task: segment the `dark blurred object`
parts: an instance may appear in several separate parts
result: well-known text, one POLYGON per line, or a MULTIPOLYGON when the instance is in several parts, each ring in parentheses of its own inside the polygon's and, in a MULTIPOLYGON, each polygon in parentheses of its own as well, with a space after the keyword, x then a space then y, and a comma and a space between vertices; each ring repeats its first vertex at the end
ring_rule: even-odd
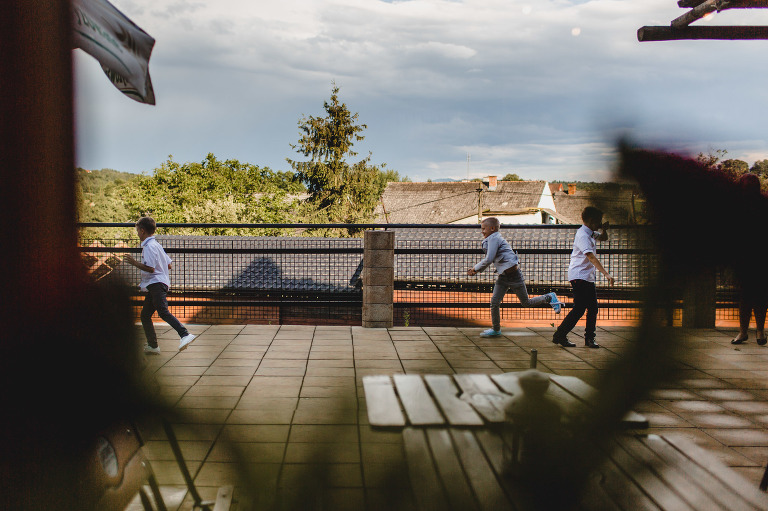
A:
POLYGON ((68 1, 12 0, 5 4, 0 41, 0 148, 0 170, 3 184, 0 189, 3 249, 0 253, 3 291, 0 295, 0 381, 2 385, 0 435, 0 509, 86 509, 93 500, 93 489, 83 485, 97 436, 112 425, 145 410, 137 379, 140 356, 132 339, 133 320, 125 290, 117 284, 97 285, 88 280, 77 250, 73 148, 73 120, 70 29, 70 10, 68 1))

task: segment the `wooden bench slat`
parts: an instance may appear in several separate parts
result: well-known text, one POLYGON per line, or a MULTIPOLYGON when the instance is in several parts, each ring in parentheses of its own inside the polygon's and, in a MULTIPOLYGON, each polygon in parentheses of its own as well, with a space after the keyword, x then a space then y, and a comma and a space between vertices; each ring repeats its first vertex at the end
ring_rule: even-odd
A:
POLYGON ((504 472, 504 448, 502 439, 498 435, 486 430, 479 430, 475 432, 475 437, 486 456, 492 468, 506 493, 508 498, 517 511, 537 511, 542 507, 536 503, 533 495, 523 482, 514 479, 506 476, 504 472))
POLYGON ((385 426, 400 427, 405 426, 406 421, 401 409, 391 381, 388 376, 363 376, 363 383, 366 399, 366 403, 369 423, 373 426, 385 426))
POLYGON ((657 471, 663 471, 662 477, 668 480, 674 489, 696 509, 705 510, 712 508, 714 504, 719 508, 745 511, 754 509, 738 497, 733 495, 718 482, 712 480, 714 476, 707 472, 702 470, 691 469, 691 463, 687 463, 683 466, 679 465, 684 459, 681 453, 673 452, 673 448, 658 437, 654 445, 654 441, 649 442, 633 437, 622 437, 616 440, 624 449, 637 458, 647 460, 651 467, 658 467, 657 471), (663 465, 659 466, 658 461, 662 461, 663 465))
POLYGON ((420 429, 406 428, 403 431, 404 444, 406 452, 408 469, 414 495, 418 508, 425 511, 444 511, 448 506, 448 502, 438 475, 424 431, 420 429))
POLYGON ((223 486, 218 489, 217 495, 214 506, 213 511, 230 511, 234 490, 234 486, 230 485, 226 485, 228 486, 223 486))
POLYGON ((449 432, 444 429, 430 429, 426 431, 429 444, 441 479, 445 484, 445 489, 450 503, 453 509, 470 511, 479 509, 456 453, 449 432))
POLYGON ((395 386, 409 420, 412 425, 441 425, 445 423, 445 420, 434 403, 421 376, 417 375, 412 375, 396 374, 394 377, 395 386))
POLYGON ((489 376, 485 374, 454 374, 454 379, 459 386, 464 392, 472 394, 487 394, 498 393, 499 389, 493 382, 489 376))
POLYGON ((469 430, 450 429, 450 433, 456 447, 459 457, 482 510, 495 511, 514 509, 496 478, 495 473, 485 457, 477 441, 469 430))
POLYGON ((499 388, 491 379, 487 374, 456 374, 453 379, 463 391, 460 399, 467 401, 484 419, 492 423, 499 423, 505 420, 503 401, 501 398, 496 399, 487 397, 500 394, 499 388))
POLYGON ((605 490, 601 483, 602 477, 600 474, 590 474, 585 481, 578 508, 584 510, 617 511, 622 511, 618 505, 605 490))
POLYGON ((462 400, 457 397, 458 390, 448 375, 426 375, 424 379, 434 395, 435 398, 449 422, 452 426, 481 426, 485 423, 468 403, 462 400))
POLYGON ((658 438, 668 443, 694 463, 701 467, 714 476, 737 495, 758 509, 763 510, 768 509, 768 495, 762 492, 739 474, 723 463, 712 454, 699 447, 691 441, 680 437, 653 437, 649 436, 651 442, 658 438))
POLYGON ((660 508, 635 484, 611 458, 605 457, 603 463, 598 470, 601 476, 600 485, 610 497, 622 510, 629 511, 659 511, 660 508))
MULTIPOLYGON (((703 492, 710 496, 713 501, 718 503, 722 509, 729 509, 741 511, 753 510, 756 508, 745 500, 736 492, 709 471, 690 460, 687 455, 678 450, 664 439, 656 435, 650 435, 642 440, 643 444, 657 455, 663 458, 667 464, 683 466, 682 471, 696 484, 701 487, 703 492)), ((700 449, 694 443, 694 449, 700 449)))
POLYGON ((500 374, 496 374, 489 376, 504 392, 513 396, 519 395, 522 391, 519 385, 519 379, 517 374, 513 373, 504 373, 500 374))
POLYGON ((693 508, 668 486, 667 482, 654 472, 648 469, 644 462, 639 461, 614 442, 611 442, 612 448, 609 456, 622 470, 632 482, 638 486, 642 491, 662 509, 666 511, 681 511, 685 510, 692 511, 693 508))

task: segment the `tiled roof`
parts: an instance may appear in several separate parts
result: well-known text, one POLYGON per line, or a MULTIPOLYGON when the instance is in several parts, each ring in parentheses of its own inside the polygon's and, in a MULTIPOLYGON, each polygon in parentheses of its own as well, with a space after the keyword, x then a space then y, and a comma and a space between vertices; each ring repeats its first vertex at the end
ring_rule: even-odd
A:
POLYGON ((574 194, 554 193, 553 197, 558 216, 568 220, 568 223, 578 224, 582 223, 581 214, 585 207, 590 206, 599 207, 604 213, 604 221, 608 221, 614 225, 630 223, 632 207, 632 200, 631 191, 625 191, 614 194, 597 194, 586 191, 578 191, 574 194))
POLYGON ((546 181, 499 181, 495 191, 485 190, 482 195, 483 201, 483 211, 489 211, 497 213, 506 212, 513 213, 539 207, 541 197, 545 190, 546 181))
POLYGON ((486 184, 477 182, 402 183, 398 182, 389 182, 375 213, 377 222, 388 223, 448 223, 478 215, 478 209, 485 211, 517 213, 538 207, 540 198, 546 185, 546 181, 499 181, 496 190, 489 190, 486 184), (479 193, 482 189, 482 199, 479 193))
POLYGON ((478 191, 484 188, 481 182, 450 182, 428 183, 389 182, 383 194, 381 201, 375 212, 377 222, 388 223, 449 223, 478 213, 478 191))

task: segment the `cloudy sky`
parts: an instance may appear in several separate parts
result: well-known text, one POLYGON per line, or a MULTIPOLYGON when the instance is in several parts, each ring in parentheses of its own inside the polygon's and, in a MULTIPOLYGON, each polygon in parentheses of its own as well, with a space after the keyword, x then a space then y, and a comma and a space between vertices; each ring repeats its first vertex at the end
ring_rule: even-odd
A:
MULTIPOLYGON (((150 173, 171 155, 177 162, 200 161, 211 151, 220 159, 232 158, 277 170, 290 170, 284 159, 299 157, 290 147, 299 137, 297 122, 304 115, 323 115, 323 102, 329 98, 333 80, 341 88, 340 97, 368 128, 354 149, 416 181, 448 177, 457 179, 516 173, 526 179, 603 181, 610 179, 616 136, 624 133, 637 142, 689 154, 725 149, 730 157, 752 162, 768 157, 768 41, 703 41, 637 42, 636 30, 643 25, 666 25, 685 12, 673 0, 111 0, 114 5, 157 40, 149 64, 158 105, 142 105, 120 94, 107 80, 95 59, 75 49, 77 165, 86 168, 150 173)), ((725 11, 695 24, 768 24, 768 12, 725 11)))

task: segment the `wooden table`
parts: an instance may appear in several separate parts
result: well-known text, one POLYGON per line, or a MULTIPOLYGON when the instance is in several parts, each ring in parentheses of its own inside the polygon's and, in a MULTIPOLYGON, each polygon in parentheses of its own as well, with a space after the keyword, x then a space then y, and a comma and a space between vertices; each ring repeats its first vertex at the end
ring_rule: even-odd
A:
MULTIPOLYGON (((515 510, 522 511, 542 509, 541 502, 525 483, 507 475, 504 454, 504 441, 498 432, 504 419, 503 403, 519 390, 516 372, 496 375, 412 375, 372 376, 363 378, 370 425, 375 428, 396 428, 402 430, 411 485, 418 508, 422 510, 515 510)), ((573 509, 592 510, 768 510, 768 496, 712 455, 689 441, 671 437, 626 432, 598 447, 601 462, 588 479, 573 509)), ((589 406, 595 390, 577 378, 552 375, 547 395, 561 404, 566 420, 578 420, 579 413, 589 406)), ((631 411, 622 421, 624 426, 641 430, 648 427, 647 419, 631 411)), ((552 491, 557 491, 557 481, 551 481, 552 491)))
MULTIPOLYGON (((379 428, 402 428, 406 426, 427 426, 480 427, 505 423, 504 406, 512 397, 521 393, 518 378, 519 373, 504 373, 500 374, 412 375, 401 374, 363 377, 369 425, 379 428)), ((596 394, 596 390, 578 378, 566 376, 550 375, 551 383, 544 396, 559 404, 567 420, 578 420, 591 405, 591 400, 596 394)), ((629 412, 621 423, 628 428, 648 428, 648 422, 644 417, 634 412, 629 412)))

